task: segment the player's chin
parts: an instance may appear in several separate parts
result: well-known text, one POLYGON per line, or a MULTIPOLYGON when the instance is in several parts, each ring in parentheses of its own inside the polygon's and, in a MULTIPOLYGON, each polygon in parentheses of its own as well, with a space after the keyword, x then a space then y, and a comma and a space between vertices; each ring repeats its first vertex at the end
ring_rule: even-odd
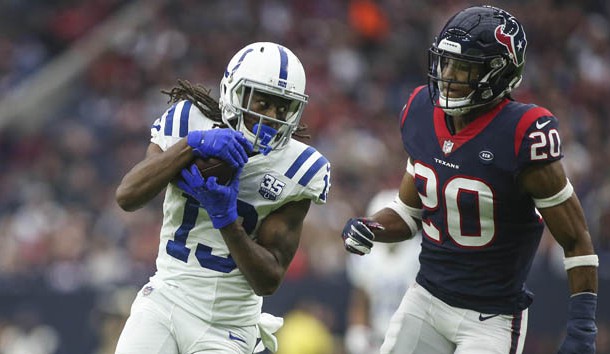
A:
POLYGON ((462 99, 466 97, 469 93, 464 91, 465 90, 450 89, 448 90, 444 90, 443 93, 444 96, 450 99, 462 99))
POLYGON ((457 84, 453 84, 449 85, 440 85, 440 91, 444 97, 451 99, 462 99, 468 96, 471 91, 467 85, 457 84))

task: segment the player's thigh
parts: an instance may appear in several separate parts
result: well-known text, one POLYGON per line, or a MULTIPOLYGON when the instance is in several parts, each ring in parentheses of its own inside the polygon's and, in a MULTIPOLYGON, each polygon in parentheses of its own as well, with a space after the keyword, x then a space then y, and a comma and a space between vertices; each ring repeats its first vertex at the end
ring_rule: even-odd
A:
MULTIPOLYGON (((521 354, 523 350, 527 329, 528 311, 524 310, 520 314, 514 315, 500 315, 480 321, 481 314, 473 311, 464 319, 458 331, 457 341, 457 348, 454 354, 521 354)), ((483 314, 484 317, 489 315, 483 314)))
POLYGON ((385 338, 380 350, 380 354, 453 354, 455 345, 438 332, 430 320, 429 322, 432 298, 430 294, 422 289, 419 285, 416 284, 408 289, 399 307, 393 316, 388 327, 385 338))
POLYGON ((244 326, 233 326, 209 325, 204 331, 200 332, 198 337, 189 348, 185 348, 184 352, 190 354, 252 354, 257 341, 258 331, 256 325, 244 326))
POLYGON ((178 354, 178 348, 169 328, 170 324, 169 319, 169 309, 163 309, 156 303, 140 294, 133 303, 130 315, 126 322, 117 344, 116 354, 178 354))

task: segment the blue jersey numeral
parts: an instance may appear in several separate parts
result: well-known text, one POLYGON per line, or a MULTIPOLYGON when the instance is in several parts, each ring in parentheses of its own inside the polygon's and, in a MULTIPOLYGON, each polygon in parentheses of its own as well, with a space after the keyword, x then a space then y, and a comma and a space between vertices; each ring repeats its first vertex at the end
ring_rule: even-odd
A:
MULTIPOLYGON (((199 204, 195 199, 185 194, 186 199, 183 216, 183 221, 174 234, 174 240, 169 240, 166 247, 167 254, 184 262, 187 262, 191 249, 186 246, 186 241, 189 233, 194 227, 200 209, 199 204)), ((224 273, 229 273, 237 267, 231 255, 225 257, 217 256, 212 254, 212 248, 198 242, 195 255, 199 263, 202 267, 224 273)), ((258 221, 258 214, 255 208, 250 204, 241 200, 237 200, 237 207, 238 215, 243 218, 242 225, 247 234, 251 234, 254 230, 258 221)))

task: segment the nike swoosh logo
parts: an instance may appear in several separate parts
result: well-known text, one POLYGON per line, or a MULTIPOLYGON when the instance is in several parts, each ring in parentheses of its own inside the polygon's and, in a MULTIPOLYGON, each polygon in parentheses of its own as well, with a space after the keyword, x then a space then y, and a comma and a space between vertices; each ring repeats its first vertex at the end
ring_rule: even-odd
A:
POLYGON ((541 122, 536 121, 536 127, 537 129, 541 129, 545 127, 545 126, 551 122, 551 120, 548 120, 543 123, 539 123, 541 122))
POLYGON ((243 339, 239 337, 234 335, 230 330, 229 332, 229 339, 242 342, 245 343, 247 342, 243 339))
POLYGON ((492 318, 499 316, 501 314, 496 314, 484 316, 485 315, 481 314, 479 316, 479 321, 485 321, 492 318))
POLYGON ((160 124, 158 125, 153 125, 152 127, 158 131, 160 131, 161 125, 160 124))

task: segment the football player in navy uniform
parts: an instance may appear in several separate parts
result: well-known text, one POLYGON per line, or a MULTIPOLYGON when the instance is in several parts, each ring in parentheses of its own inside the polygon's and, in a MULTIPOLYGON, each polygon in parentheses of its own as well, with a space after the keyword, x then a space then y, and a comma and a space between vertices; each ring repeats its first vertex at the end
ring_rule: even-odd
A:
POLYGON ((570 293, 566 336, 559 349, 560 354, 590 354, 595 353, 598 258, 595 254, 580 203, 564 171, 558 121, 549 110, 535 105, 516 102, 509 96, 522 80, 527 42, 523 27, 514 16, 501 9, 488 6, 474 6, 459 11, 445 25, 429 50, 429 84, 413 90, 400 116, 400 126, 404 148, 409 156, 406 171, 395 200, 373 216, 353 218, 348 221, 342 233, 346 250, 359 254, 367 254, 375 242, 396 242, 411 238, 421 227, 423 236, 419 259, 421 266, 414 285, 408 289, 387 330, 381 353, 408 354, 522 354, 527 327, 528 309, 533 297, 524 285, 545 225, 564 250, 570 293))
POLYGON ((125 175, 116 192, 117 203, 125 210, 136 210, 165 189, 162 224, 156 272, 137 294, 116 349, 116 354, 188 354, 203 353, 250 354, 264 349, 257 340, 274 353, 278 347, 273 333, 283 324, 281 318, 261 313, 263 296, 272 294, 279 286, 299 244, 304 219, 312 202, 319 204, 325 203, 329 186, 330 166, 328 160, 312 147, 292 138, 304 128, 299 122, 308 97, 305 93, 305 72, 299 59, 286 47, 270 42, 251 43, 237 52, 229 62, 220 84, 220 99, 216 102, 203 87, 183 81, 168 93, 172 104, 152 125, 150 143, 145 157, 125 175), (235 169, 232 181, 225 185, 217 182, 217 176, 202 177, 193 159, 220 158, 235 169))

